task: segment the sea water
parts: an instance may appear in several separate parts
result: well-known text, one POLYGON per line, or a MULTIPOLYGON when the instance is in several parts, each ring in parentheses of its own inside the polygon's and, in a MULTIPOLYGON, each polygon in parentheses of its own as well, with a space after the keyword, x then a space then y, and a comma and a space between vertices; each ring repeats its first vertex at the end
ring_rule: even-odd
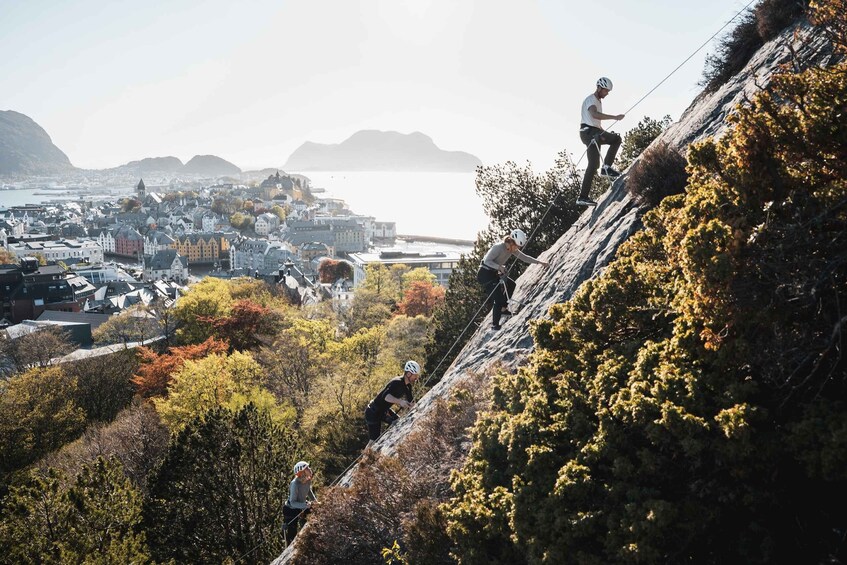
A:
POLYGON ((326 193, 316 193, 316 197, 329 197, 343 199, 354 213, 374 216, 377 221, 392 221, 396 223, 397 233, 403 235, 419 235, 468 240, 475 240, 477 232, 487 227, 488 220, 483 211, 481 201, 475 190, 475 173, 368 172, 318 172, 310 171, 301 173, 311 179, 311 186, 325 189, 326 193))

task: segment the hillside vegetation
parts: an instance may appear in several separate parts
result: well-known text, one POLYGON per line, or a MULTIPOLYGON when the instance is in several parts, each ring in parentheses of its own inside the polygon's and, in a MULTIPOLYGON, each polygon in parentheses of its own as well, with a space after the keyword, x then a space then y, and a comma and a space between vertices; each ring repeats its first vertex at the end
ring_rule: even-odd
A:
MULTIPOLYGON (((161 349, 143 348, 72 363, 52 364, 52 356, 18 355, 0 379, 0 548, 0 563, 213 563, 232 562, 267 563, 284 549, 281 507, 287 498, 294 462, 306 458, 318 473, 317 487, 339 473, 367 442, 362 416, 366 404, 409 358, 422 360, 431 310, 443 299, 443 291, 429 271, 398 266, 369 268, 368 282, 356 289, 350 309, 334 311, 329 303, 303 308, 290 305, 277 287, 248 278, 229 281, 208 277, 179 299, 170 317, 172 344, 161 349)), ((37 332, 26 350, 44 350, 54 335, 37 332)))
MULTIPOLYGON (((477 170, 477 188, 491 222, 443 290, 427 270, 372 265, 347 304, 290 305, 280 287, 255 280, 206 278, 181 296, 160 329, 169 339, 149 347, 55 365, 62 344, 55 333, 37 332, 16 344, 4 343, 0 393, 0 563, 267 563, 285 549, 281 513, 295 461, 308 460, 317 474, 318 502, 288 556, 295 563, 395 564, 502 563, 836 563, 844 561, 847 526, 847 416, 843 338, 847 283, 847 33, 845 0, 813 3, 813 15, 837 47, 833 64, 800 72, 785 70, 732 118, 732 129, 719 140, 702 141, 683 154, 660 142, 638 155, 670 122, 646 118, 629 134, 625 156, 636 161, 626 179, 630 215, 643 214, 643 228, 624 244, 600 275, 591 267, 573 297, 531 324, 534 354, 514 375, 505 370, 506 350, 484 371, 445 371, 468 338, 467 328, 487 314, 474 274, 486 247, 517 226, 535 235, 525 251, 533 255, 560 245, 576 222, 593 214, 574 207, 581 174, 566 154, 544 175, 510 162, 477 170), (451 385, 424 399, 382 439, 402 436, 391 456, 367 449, 363 408, 409 358, 423 362, 425 378, 451 385), (358 460, 347 487, 329 486, 358 460)), ((329 282, 341 272, 331 263, 321 273, 329 282)), ((606 191, 609 181, 596 179, 595 193, 606 191)), ((603 231, 595 218, 581 229, 603 231)), ((425 381, 418 381, 414 397, 421 399, 425 381)))
MULTIPOLYGON (((453 479, 456 498, 443 506, 456 559, 462 563, 765 563, 834 563, 845 559, 844 532, 847 527, 847 414, 843 352, 847 271, 847 65, 779 74, 767 89, 733 117, 731 134, 689 148, 687 193, 669 197, 644 217, 645 228, 625 244, 603 275, 583 285, 571 301, 551 308, 550 318, 533 324, 537 348, 528 367, 495 380, 492 408, 476 424, 470 457, 453 479)), ((827 25, 843 62, 845 2, 834 0, 813 5, 816 21, 827 25)))

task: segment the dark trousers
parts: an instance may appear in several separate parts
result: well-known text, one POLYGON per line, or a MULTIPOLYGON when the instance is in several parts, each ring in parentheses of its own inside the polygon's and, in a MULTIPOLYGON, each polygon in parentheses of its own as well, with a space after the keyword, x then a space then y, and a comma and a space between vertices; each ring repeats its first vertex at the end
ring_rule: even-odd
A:
POLYGON ((588 126, 583 124, 580 130, 580 139, 587 147, 587 155, 588 163, 583 180, 579 198, 582 199, 588 198, 590 189, 595 175, 600 163, 600 145, 609 145, 604 161, 604 165, 611 166, 614 162, 615 158, 622 141, 620 135, 611 132, 607 132, 599 128, 588 126))
POLYGON ((477 279, 485 291, 487 296, 490 296, 493 300, 492 322, 494 326, 499 326, 501 315, 501 311, 507 304, 506 289, 509 295, 513 294, 516 284, 512 279, 506 278, 506 288, 499 284, 501 280, 498 271, 484 267, 480 267, 477 275, 477 279))
POLYGON ((310 509, 298 509, 290 507, 287 502, 283 508, 283 517, 284 521, 285 537, 287 544, 290 544, 300 529, 305 523, 306 516, 310 511, 310 509))
POLYGON ((369 403, 366 409, 364 415, 370 441, 378 439, 381 434, 382 423, 384 422, 389 426, 400 417, 392 410, 388 410, 382 414, 378 414, 369 403))

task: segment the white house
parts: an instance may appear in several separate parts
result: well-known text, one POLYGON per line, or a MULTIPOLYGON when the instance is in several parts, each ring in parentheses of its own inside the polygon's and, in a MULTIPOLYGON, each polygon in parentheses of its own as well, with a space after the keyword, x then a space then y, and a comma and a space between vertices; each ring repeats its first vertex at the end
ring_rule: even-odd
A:
POLYGON ((166 233, 158 230, 147 233, 144 238, 144 255, 154 256, 157 251, 169 249, 175 247, 175 240, 166 233))
POLYGON ((267 235, 278 228, 280 223, 279 217, 271 213, 264 213, 259 215, 256 219, 254 228, 257 234, 262 235, 267 235))
POLYGON ((373 224, 373 229, 371 233, 372 240, 383 240, 394 241, 397 235, 395 222, 383 221, 375 221, 373 224))
POLYGON ((97 240, 104 253, 115 254, 116 245, 113 230, 105 229, 101 231, 97 237, 97 240))
POLYGON ((10 215, 6 217, 0 218, 0 228, 5 229, 8 235, 18 237, 23 235, 25 231, 23 222, 18 221, 15 217, 10 215))
POLYGON ((210 233, 216 231, 217 226, 220 221, 220 218, 213 214, 210 213, 203 216, 201 224, 201 228, 203 232, 210 233))
POLYGON ((185 281, 188 276, 188 264, 187 259, 181 255, 174 249, 158 250, 153 256, 143 256, 144 274, 144 281, 151 281, 163 279, 181 282, 185 281))
POLYGON ((78 262, 85 261, 89 263, 102 263, 104 258, 102 248, 96 240, 68 240, 33 242, 25 242, 9 244, 8 250, 18 258, 41 255, 49 262, 65 261, 72 259, 78 262))

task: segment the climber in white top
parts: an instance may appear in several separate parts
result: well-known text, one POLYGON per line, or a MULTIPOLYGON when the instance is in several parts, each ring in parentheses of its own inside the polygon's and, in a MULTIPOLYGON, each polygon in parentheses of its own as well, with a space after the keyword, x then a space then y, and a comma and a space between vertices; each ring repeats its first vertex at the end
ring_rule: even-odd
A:
POLYGON ((594 177, 600 163, 600 145, 609 145, 600 174, 613 179, 619 177, 620 173, 612 167, 615 158, 622 141, 620 135, 602 129, 601 120, 620 120, 624 118, 624 114, 612 115, 603 113, 602 101, 613 88, 612 81, 606 77, 602 77, 597 81, 595 91, 583 101, 581 112, 580 139, 587 147, 588 163, 583 180, 580 194, 577 200, 577 205, 596 206, 596 202, 590 200, 589 193, 594 177))
POLYGON ((507 307, 506 290, 510 296, 515 288, 515 282, 506 276, 505 264, 513 256, 528 264, 539 264, 547 268, 548 263, 526 255, 520 249, 526 244, 527 238, 526 234, 520 229, 515 229, 503 241, 492 246, 486 254, 481 264, 476 278, 489 296, 493 295, 492 328, 499 331, 501 315, 511 315, 507 307))

